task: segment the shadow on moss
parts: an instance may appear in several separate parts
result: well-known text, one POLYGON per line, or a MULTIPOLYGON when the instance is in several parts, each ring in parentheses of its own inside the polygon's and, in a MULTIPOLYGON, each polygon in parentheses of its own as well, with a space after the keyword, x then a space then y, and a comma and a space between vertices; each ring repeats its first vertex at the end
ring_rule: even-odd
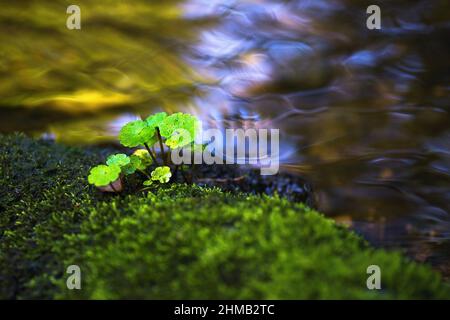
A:
POLYGON ((175 184, 151 193, 128 193, 118 196, 102 194, 87 184, 86 177, 91 166, 103 160, 107 152, 93 149, 83 150, 27 138, 21 135, 0 136, 0 207, 0 298, 99 298, 203 299, 214 298, 281 299, 328 299, 450 298, 450 291, 439 275, 426 266, 410 262, 399 254, 371 248, 363 239, 305 206, 277 197, 225 193, 219 189, 175 184), (382 272, 382 290, 369 291, 366 287, 366 267, 373 264, 380 265, 382 272), (82 273, 82 290, 69 291, 66 287, 66 267, 73 264, 79 265, 82 273))

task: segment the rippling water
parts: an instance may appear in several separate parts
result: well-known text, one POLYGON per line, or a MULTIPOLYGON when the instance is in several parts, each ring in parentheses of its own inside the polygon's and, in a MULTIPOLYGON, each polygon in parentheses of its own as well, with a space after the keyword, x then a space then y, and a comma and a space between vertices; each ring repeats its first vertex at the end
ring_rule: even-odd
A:
MULTIPOLYGON (((6 45, 0 52, 0 73, 3 79, 0 85, 0 112, 2 131, 22 130, 40 135, 45 132, 66 143, 96 143, 110 140, 125 121, 162 109, 170 111, 183 110, 197 114, 210 126, 279 128, 281 132, 283 169, 307 177, 314 184, 320 210, 364 234, 371 242, 381 246, 401 248, 417 260, 430 262, 450 276, 450 178, 449 51, 450 7, 447 1, 391 1, 382 5, 382 30, 372 31, 366 28, 366 9, 370 2, 347 0, 272 1, 268 0, 188 0, 161 2, 130 1, 129 5, 112 3, 108 10, 102 9, 92 1, 83 1, 89 17, 78 34, 59 30, 53 21, 38 23, 37 40, 31 36, 33 24, 11 18, 11 12, 17 14, 18 6, 9 4, 0 16, 1 27, 7 31, 0 38, 6 45)), ((48 13, 61 8, 48 4, 48 13)))

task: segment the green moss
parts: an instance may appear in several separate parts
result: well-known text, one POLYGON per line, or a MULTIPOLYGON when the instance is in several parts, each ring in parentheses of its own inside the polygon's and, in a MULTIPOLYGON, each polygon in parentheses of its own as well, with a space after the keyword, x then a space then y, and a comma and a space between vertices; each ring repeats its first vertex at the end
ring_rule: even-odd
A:
POLYGON ((371 248, 364 240, 307 207, 276 197, 264 197, 225 193, 217 189, 207 189, 196 186, 170 185, 159 188, 157 192, 144 194, 129 189, 121 196, 101 194, 86 183, 89 167, 105 158, 103 151, 74 149, 46 142, 33 140, 19 136, 0 136, 0 158, 1 162, 0 189, 1 200, 0 235, 0 297, 8 298, 275 298, 295 299, 300 298, 450 298, 450 291, 439 275, 426 266, 410 262, 399 254, 371 248), (380 265, 382 272, 382 291, 370 291, 366 289, 366 267, 372 264, 380 265), (65 286, 66 267, 73 264, 79 265, 82 273, 82 290, 67 290, 65 286))

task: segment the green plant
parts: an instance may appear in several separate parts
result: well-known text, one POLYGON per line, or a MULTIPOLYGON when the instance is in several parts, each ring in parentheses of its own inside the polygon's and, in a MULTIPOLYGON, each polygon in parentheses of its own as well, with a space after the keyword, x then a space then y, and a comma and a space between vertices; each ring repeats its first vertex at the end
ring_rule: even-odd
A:
MULTIPOLYGON (((87 181, 104 191, 110 191, 103 188, 108 185, 114 191, 121 191, 114 187, 114 183, 121 182, 122 176, 132 174, 137 171, 146 176, 147 180, 144 182, 144 186, 148 186, 152 185, 156 182, 161 183, 168 183, 172 176, 170 158, 166 152, 174 149, 188 147, 192 150, 199 147, 194 142, 200 123, 196 116, 179 112, 168 116, 164 111, 150 116, 144 120, 138 120, 130 122, 124 125, 120 131, 118 137, 121 144, 126 147, 134 148, 140 146, 146 147, 143 149, 138 149, 130 156, 122 153, 109 156, 106 161, 106 165, 102 165, 92 168, 87 181), (157 154, 154 147, 158 142, 160 153, 160 160, 164 166, 159 166, 160 163, 157 158, 157 154), (153 164, 158 166, 149 173, 145 171, 153 164)), ((175 170, 177 173, 178 166, 175 170)))
POLYGON ((144 186, 149 186, 153 184, 154 181, 158 181, 161 183, 168 183, 172 175, 169 167, 165 166, 163 166, 155 169, 151 174, 151 179, 148 180, 144 182, 144 186))
POLYGON ((103 187, 108 185, 112 183, 118 179, 121 171, 120 167, 116 165, 99 165, 91 169, 88 179, 89 183, 93 184, 98 187, 103 187))

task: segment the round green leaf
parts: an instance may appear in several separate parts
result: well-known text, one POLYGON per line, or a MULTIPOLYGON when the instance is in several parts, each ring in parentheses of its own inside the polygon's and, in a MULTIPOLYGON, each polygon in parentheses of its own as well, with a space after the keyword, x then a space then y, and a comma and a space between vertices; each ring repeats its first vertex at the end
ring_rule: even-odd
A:
POLYGON ((146 166, 140 158, 134 155, 131 155, 130 158, 131 161, 129 165, 124 168, 126 170, 126 174, 131 174, 135 172, 136 170, 140 170, 142 171, 146 169, 146 166))
POLYGON ((139 158, 144 166, 146 167, 152 164, 153 162, 153 160, 148 151, 144 149, 138 149, 133 153, 132 157, 135 156, 139 158))
POLYGON ((159 127, 161 135, 166 138, 168 138, 173 134, 175 130, 182 128, 184 128, 184 123, 186 119, 186 116, 190 116, 183 113, 179 112, 171 115, 165 118, 164 119, 159 127))
POLYGON ((120 154, 110 155, 107 159, 106 164, 109 165, 116 165, 120 167, 123 167, 129 164, 130 164, 130 159, 126 154, 122 154, 122 153, 120 154))
POLYGON ((150 116, 145 120, 148 126, 155 129, 155 128, 160 126, 163 121, 167 116, 167 113, 163 112, 161 112, 150 116))
POLYGON ((172 175, 169 167, 167 166, 160 166, 162 167, 157 167, 151 174, 151 180, 155 181, 159 181, 161 183, 165 183, 169 182, 170 178, 172 175))
POLYGON ((152 180, 147 180, 143 182, 143 185, 146 186, 150 186, 154 183, 153 182, 152 180))
POLYGON ((170 139, 169 143, 174 146, 179 147, 186 145, 194 141, 196 136, 197 131, 199 130, 200 124, 198 118, 194 116, 189 114, 179 113, 175 113, 165 118, 162 122, 160 127, 160 132, 163 137, 170 139), (183 137, 180 137, 180 132, 184 129, 183 137), (176 136, 171 139, 172 135, 176 135, 176 136), (188 136, 186 132, 190 134, 188 136))
POLYGON ((191 135, 187 130, 183 129, 178 129, 174 131, 174 132, 165 142, 167 146, 168 146, 172 149, 179 148, 183 147, 189 144, 193 141, 193 137, 191 135))
POLYGON ((120 167, 116 165, 106 166, 108 165, 99 165, 93 168, 92 168, 88 177, 88 182, 98 187, 106 186, 111 183, 115 181, 119 178, 121 171, 120 167))
POLYGON ((120 131, 119 134, 119 139, 121 144, 127 147, 135 147, 139 145, 146 143, 151 140, 151 139, 155 134, 155 129, 148 126, 146 121, 141 120, 138 120, 127 123, 120 131))

